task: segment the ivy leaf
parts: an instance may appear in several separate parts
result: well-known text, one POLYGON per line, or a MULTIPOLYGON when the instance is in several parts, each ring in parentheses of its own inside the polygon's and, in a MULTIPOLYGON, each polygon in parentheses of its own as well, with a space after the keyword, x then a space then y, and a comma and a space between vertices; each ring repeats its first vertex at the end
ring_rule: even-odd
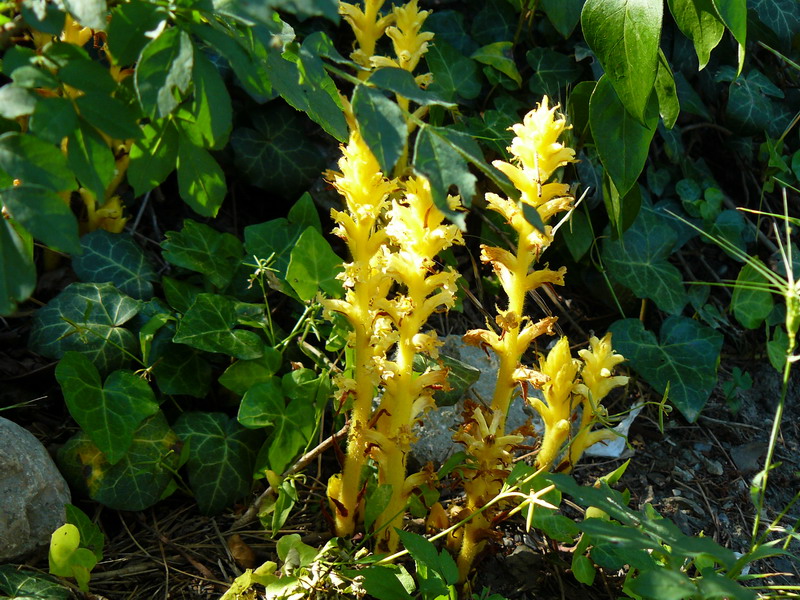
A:
POLYGON ((307 228, 283 218, 279 218, 255 225, 245 227, 245 247, 247 254, 268 261, 269 268, 273 270, 274 278, 270 284, 290 296, 294 294, 293 289, 286 283, 287 271, 291 256, 291 251, 302 233, 307 228))
POLYGON ((186 395, 198 398, 204 398, 208 393, 212 378, 212 372, 209 364, 196 349, 180 344, 173 343, 171 339, 174 335, 174 325, 170 324, 158 332, 154 338, 150 354, 150 366, 159 390, 164 394, 171 395, 186 395))
POLYGON ((391 175, 397 161, 403 153, 408 135, 408 130, 404 116, 399 106, 385 95, 382 91, 359 84, 353 93, 352 106, 362 136, 378 162, 384 174, 391 175))
POLYGON ((251 184, 293 200, 305 190, 326 164, 325 155, 306 133, 304 119, 298 112, 279 102, 269 105, 267 110, 256 112, 252 117, 253 128, 240 126, 232 132, 231 141, 236 165, 251 184))
POLYGON ((433 45, 429 47, 425 57, 428 67, 433 75, 434 81, 427 89, 450 102, 454 102, 458 97, 468 100, 476 98, 482 89, 478 65, 475 61, 465 56, 449 44, 441 40, 437 40, 433 45))
POLYGON ((574 58, 544 47, 540 47, 527 51, 526 60, 534 71, 529 80, 529 89, 537 95, 547 95, 556 99, 563 95, 563 90, 580 76, 580 69, 574 58))
POLYGON ((167 231, 162 246, 164 259, 175 265, 203 274, 211 284, 220 289, 226 287, 230 282, 232 274, 242 257, 242 244, 236 237, 228 233, 221 233, 204 224, 186 218, 180 231, 167 231))
MULTIPOLYGON (((772 311, 774 304, 771 292, 766 289, 768 282, 758 269, 749 264, 745 264, 738 274, 732 295, 731 304, 736 319, 747 329, 757 329, 772 311)), ((761 263, 757 258, 752 258, 754 262, 761 263)))
POLYGON ((678 314, 688 301, 680 271, 667 261, 677 241, 677 233, 667 225, 663 219, 647 207, 643 207, 636 219, 619 240, 606 239, 603 244, 602 251, 603 260, 611 277, 628 288, 640 298, 651 298, 659 308, 670 314, 678 314))
POLYGON ((754 9, 760 21, 765 25, 776 35, 787 50, 791 47, 792 38, 800 31, 800 5, 793 0, 753 0, 747 3, 748 9, 754 9))
POLYGON ((153 295, 153 286, 151 282, 158 280, 158 276, 141 249, 129 235, 110 233, 100 229, 85 235, 80 239, 83 253, 73 259, 73 269, 83 282, 111 282, 121 291, 136 299, 150 299, 153 295))
POLYGON ((580 20, 581 13, 585 0, 542 0, 541 7, 556 30, 566 39, 571 35, 580 20))
POLYGON ((144 421, 134 433, 132 442, 127 452, 119 462, 113 466, 85 433, 81 432, 69 440, 58 452, 58 463, 62 472, 72 485, 86 490, 92 499, 115 510, 141 511, 158 502, 173 480, 173 474, 179 467, 182 443, 171 429, 162 413, 159 412, 144 421))
POLYGON ((703 69, 708 63, 711 51, 718 45, 724 32, 725 26, 718 16, 712 0, 668 0, 669 9, 682 33, 693 42, 699 63, 699 70, 703 69))
POLYGON ((670 400, 687 420, 694 423, 714 388, 717 379, 716 372, 723 339, 722 335, 694 320, 679 316, 670 316, 662 325, 658 341, 653 333, 647 331, 638 319, 627 319, 615 322, 611 327, 615 349, 622 354, 631 365, 659 394, 664 394, 669 385, 670 400))
POLYGON ((76 189, 75 180, 64 156, 58 148, 34 136, 13 132, 9 132, 0 136, 0 169, 10 176, 24 184, 33 184, 44 187, 56 192, 76 189))
POLYGON ((252 484, 252 472, 256 446, 260 440, 259 433, 245 428, 238 424, 235 418, 228 418, 224 413, 192 412, 183 412, 176 421, 173 429, 182 441, 189 444, 187 465, 189 482, 201 512, 208 515, 217 514, 250 492, 252 484))
POLYGON ((107 25, 107 9, 106 0, 63 0, 64 7, 74 18, 77 22, 86 27, 97 30, 104 31, 107 25))
POLYGON ((152 118, 165 117, 173 111, 180 102, 175 92, 186 93, 192 80, 193 45, 188 34, 178 27, 166 29, 156 38, 149 42, 142 50, 135 72, 135 86, 142 107, 146 114, 152 118))
POLYGON ((88 592, 88 584, 90 577, 90 572, 97 563, 97 559, 93 552, 85 548, 80 548, 80 535, 77 526, 67 523, 52 532, 49 553, 49 572, 57 576, 75 578, 81 591, 88 592))
POLYGON ((513 57, 513 43, 509 41, 499 41, 483 46, 471 54, 470 58, 478 62, 489 66, 512 79, 517 85, 517 87, 521 86, 522 80, 513 57))
POLYGON ((200 350, 223 353, 241 359, 255 359, 263 354, 264 343, 255 332, 234 328, 238 321, 233 301, 220 295, 203 293, 198 295, 180 321, 173 341, 191 346, 200 350))
POLYGON ((230 366, 226 370, 219 378, 219 383, 236 394, 244 395, 254 384, 268 382, 279 369, 282 363, 282 355, 276 348, 266 347, 263 356, 258 359, 237 361, 230 366))
POLYGON ((647 114, 648 103, 655 83, 664 4, 647 0, 587 0, 582 11, 581 21, 585 39, 598 58, 605 72, 605 76, 615 91, 621 103, 638 122, 647 126, 650 120, 647 114))
POLYGON ((69 600, 74 597, 68 588, 61 585, 51 577, 41 573, 19 568, 16 564, 0 565, 0 593, 7 594, 10 600, 69 600))
POLYGON ((115 370, 103 383, 97 370, 85 356, 76 352, 67 352, 56 367, 56 377, 62 389, 67 406, 72 416, 112 465, 117 463, 125 454, 133 440, 133 434, 143 420, 159 411, 150 385, 131 371, 115 370))
POLYGON ((111 283, 73 283, 35 314, 29 342, 30 348, 48 358, 61 359, 67 351, 79 351, 103 374, 128 364, 130 354, 136 352, 137 344, 133 333, 122 326, 139 312, 140 302, 118 291, 111 283))
POLYGON ((770 97, 783 98, 785 93, 755 68, 737 78, 731 67, 722 67, 715 77, 715 81, 731 81, 725 112, 727 118, 745 134, 759 133, 768 128, 775 115, 774 104, 770 97))
POLYGON ((4 265, 0 273, 0 315, 8 315, 14 312, 17 303, 26 300, 34 291, 36 284, 36 271, 32 255, 32 240, 29 234, 25 233, 29 243, 17 232, 10 219, 3 219, 0 223, 0 264, 4 265))
POLYGON ((161 119, 152 121, 142 126, 142 136, 136 140, 131 148, 129 168, 127 174, 128 182, 133 186, 135 195, 138 197, 160 185, 175 168, 177 163, 179 138, 177 130, 171 119, 161 119))
POLYGON ((166 8, 144 1, 134 0, 116 6, 112 11, 112 17, 108 26, 107 43, 116 66, 133 65, 137 60, 142 50, 151 39, 146 33, 153 31, 158 31, 168 16, 166 8))
POLYGON ((644 125, 638 120, 632 117, 617 95, 608 77, 604 75, 597 83, 590 101, 590 124, 597 151, 604 167, 613 181, 620 195, 625 196, 635 183, 644 166, 652 139, 655 133, 658 120, 657 101, 652 95, 647 110, 643 117, 644 125))
POLYGON ((80 254, 81 248, 78 233, 78 223, 70 208, 63 198, 49 188, 34 184, 25 184, 0 190, 0 198, 11 216, 37 239, 51 247, 75 255, 80 254))
POLYGON ((314 227, 308 227, 301 235, 292 249, 286 275, 286 279, 295 291, 301 300, 308 302, 314 299, 321 290, 330 297, 342 297, 342 283, 336 278, 342 270, 342 259, 334 253, 329 243, 314 227))

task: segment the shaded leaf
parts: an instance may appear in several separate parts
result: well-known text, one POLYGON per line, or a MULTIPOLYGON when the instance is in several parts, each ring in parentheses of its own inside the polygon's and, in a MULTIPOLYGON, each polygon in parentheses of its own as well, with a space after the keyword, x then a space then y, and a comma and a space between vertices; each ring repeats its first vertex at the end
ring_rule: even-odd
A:
POLYGON ((215 217, 227 193, 227 187, 224 174, 219 164, 208 151, 194 144, 185 135, 179 135, 177 170, 179 191, 182 199, 199 215, 207 217, 215 217))
POLYGON ((752 0, 747 3, 748 8, 754 9, 760 21, 778 36, 784 48, 790 48, 793 37, 800 32, 800 4, 793 0, 752 0))
POLYGON ((378 88, 393 92, 398 95, 406 98, 421 105, 441 105, 450 108, 455 107, 455 105, 446 101, 430 91, 421 89, 410 72, 400 68, 387 67, 378 69, 370 76, 368 83, 378 88))
POLYGON ((24 238, 17 232, 9 219, 2 219, 0 223, 0 264, 4 265, 0 272, 0 315, 8 315, 14 312, 17 303, 26 300, 34 291, 36 284, 36 272, 31 249, 26 243, 24 238))
POLYGON ((580 68, 574 58, 544 47, 530 49, 526 54, 526 59, 534 72, 528 81, 529 89, 537 95, 547 95, 553 98, 563 97, 565 88, 580 76, 580 68))
POLYGON ((146 114, 154 118, 168 116, 180 102, 175 93, 186 93, 191 82, 193 59, 193 45, 188 34, 180 28, 167 28, 156 38, 149 42, 142 50, 135 72, 135 86, 142 107, 146 114))
POLYGON ((572 33, 580 20, 581 13, 585 0, 542 0, 541 7, 554 27, 564 38, 568 38, 572 33))
POLYGON ((140 196, 161 184, 176 167, 178 155, 178 132, 171 119, 154 120, 142 126, 142 137, 136 140, 131 148, 130 155, 130 161, 127 176, 128 182, 133 186, 136 196, 140 196))
POLYGON ((433 75, 434 81, 427 89, 448 101, 453 102, 459 97, 468 100, 476 98, 480 92, 482 86, 478 66, 476 62, 462 54, 452 46, 441 40, 437 40, 433 45, 429 47, 425 57, 428 67, 433 75))
POLYGON ((72 102, 66 98, 56 97, 40 97, 37 102, 36 107, 29 122, 30 131, 39 137, 52 143, 60 143, 62 139, 68 136, 78 125, 77 114, 72 102))
POLYGON ((73 597, 69 588, 63 586, 51 577, 41 573, 20 568, 16 565, 0 565, 0 593, 7 594, 10 600, 68 600, 73 597))
POLYGON ((203 274, 211 284, 218 288, 224 288, 229 284, 232 274, 242 257, 242 245, 236 237, 228 233, 220 233, 208 226, 186 218, 180 231, 167 231, 162 245, 164 258, 174 265, 203 274))
POLYGON ((80 254, 81 248, 78 233, 78 223, 70 208, 61 196, 46 187, 34 184, 25 184, 0 190, 0 199, 10 215, 36 238, 51 247, 72 254, 80 254))
POLYGON ((110 233, 101 229, 82 236, 81 241, 83 253, 73 259, 73 268, 82 281, 99 283, 106 282, 114 283, 117 288, 131 297, 144 300, 153 297, 153 286, 151 282, 158 280, 158 276, 142 250, 129 235, 110 233))
POLYGON ((68 139, 67 154, 67 162, 82 185, 93 193, 96 199, 104 199, 106 189, 115 175, 116 167, 113 153, 100 134, 83 121, 79 127, 74 130, 68 139))
POLYGON ((151 39, 146 33, 158 30, 169 14, 165 8, 152 3, 138 0, 132 1, 117 5, 111 12, 112 17, 108 27, 107 43, 115 64, 121 66, 135 64, 142 50, 151 39))
POLYGON ((665 126, 669 129, 673 127, 680 112, 680 105, 676 86, 672 71, 664 53, 659 49, 659 57, 658 68, 655 85, 655 89, 659 108, 659 112, 665 126))
POLYGON ((278 371, 282 363, 282 354, 274 348, 266 347, 262 357, 251 360, 241 360, 237 361, 227 368, 225 372, 219 377, 219 383, 236 394, 244 395, 250 388, 259 383, 263 383, 271 380, 273 375, 278 371))
POLYGON ((105 538, 99 526, 93 522, 86 514, 77 507, 71 504, 65 504, 66 522, 75 525, 79 532, 81 541, 81 546, 90 550, 93 552, 98 561, 103 560, 103 550, 105 538))
POLYGON ((693 42, 699 63, 699 69, 702 70, 708 63, 711 51, 718 45, 724 32, 725 26, 718 16, 712 0, 668 0, 669 9, 682 33, 693 42))
MULTIPOLYGON (((773 309, 774 303, 771 292, 766 289, 768 282, 766 278, 760 274, 759 270, 748 263, 743 266, 737 277, 732 296, 731 305, 735 317, 745 328, 752 329, 758 328, 773 309)), ((757 257, 750 260, 762 263, 757 257)))
POLYGON ((75 101, 82 117, 92 125, 112 138, 121 140, 130 139, 138 139, 141 135, 141 130, 137 122, 138 114, 131 108, 118 99, 105 94, 91 92, 78 97, 75 101))
POLYGON ((5 171, 8 175, 24 184, 31 184, 44 187, 56 192, 75 189, 75 181, 64 156, 55 146, 33 136, 14 132, 9 132, 0 136, 0 170, 5 171))
POLYGON ((352 98, 352 107, 363 138, 385 174, 391 175, 397 161, 403 153, 408 135, 408 131, 404 116, 399 106, 385 95, 382 91, 362 85, 357 85, 352 98))

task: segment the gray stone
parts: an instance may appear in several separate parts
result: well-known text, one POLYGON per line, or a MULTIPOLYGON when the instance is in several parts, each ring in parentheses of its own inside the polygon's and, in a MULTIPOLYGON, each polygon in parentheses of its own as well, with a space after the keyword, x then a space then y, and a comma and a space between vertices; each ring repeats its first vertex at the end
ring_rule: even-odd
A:
POLYGON ((70 490, 44 446, 29 432, 11 421, 0 417, 0 563, 17 561, 41 548, 49 546, 51 533, 65 522, 65 504, 70 503, 70 490))

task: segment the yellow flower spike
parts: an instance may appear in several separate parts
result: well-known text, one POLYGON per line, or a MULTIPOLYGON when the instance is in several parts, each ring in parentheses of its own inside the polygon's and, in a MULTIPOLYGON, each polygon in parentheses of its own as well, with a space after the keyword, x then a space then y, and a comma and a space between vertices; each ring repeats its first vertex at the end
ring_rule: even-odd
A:
POLYGON ((590 348, 577 352, 585 364, 580 375, 584 384, 581 388, 581 392, 596 408, 612 389, 628 384, 629 378, 624 376, 612 376, 613 368, 625 360, 624 356, 614 353, 611 343, 611 334, 609 331, 601 340, 593 336, 590 340, 590 348))
MULTIPOLYGON (((339 12, 352 28, 358 46, 351 56, 354 61, 363 67, 371 68, 370 58, 374 55, 377 40, 383 36, 387 27, 394 21, 394 14, 391 13, 385 16, 380 16, 380 10, 385 0, 363 0, 363 10, 360 6, 344 2, 339 2, 339 12)), ((360 73, 358 77, 365 79, 370 73, 365 71, 360 73)))
POLYGON ((395 26, 388 27, 385 34, 392 40, 395 54, 397 58, 397 66, 411 72, 416 68, 421 58, 427 51, 428 43, 435 35, 430 32, 421 32, 422 25, 431 12, 419 9, 417 0, 412 0, 403 6, 394 7, 395 26))

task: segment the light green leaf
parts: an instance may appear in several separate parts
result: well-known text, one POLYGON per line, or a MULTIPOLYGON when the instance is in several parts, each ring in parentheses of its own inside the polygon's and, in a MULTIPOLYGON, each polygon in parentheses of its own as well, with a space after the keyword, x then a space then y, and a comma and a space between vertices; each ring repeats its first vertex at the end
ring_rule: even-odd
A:
POLYGON ((572 562, 572 571, 576 580, 585 585, 591 586, 593 584, 596 574, 596 570, 591 560, 584 555, 578 554, 577 553, 573 555, 572 562))
POLYGON ((290 261, 287 269, 286 280, 297 293, 301 300, 312 301, 321 290, 329 297, 340 297, 342 293, 342 284, 336 277, 342 270, 342 259, 333 252, 330 245, 320 233, 312 227, 308 227, 301 235, 292 249, 290 255, 290 261))
POLYGON ((238 424, 235 418, 228 418, 224 413, 192 412, 183 412, 174 424, 174 431, 182 441, 189 444, 189 454, 187 464, 189 483, 202 514, 217 514, 250 492, 252 484, 252 471, 256 447, 260 440, 259 433, 245 428, 238 424))
POLYGON ((387 67, 378 69, 370 76, 368 83, 380 89, 391 91, 420 105, 439 105, 454 109, 454 104, 446 101, 427 90, 421 89, 410 72, 399 68, 387 67))
POLYGON ((397 568, 392 568, 376 565, 371 565, 368 567, 356 573, 363 578, 362 584, 366 592, 378 600, 413 600, 413 596, 409 592, 403 585, 400 580, 397 573, 397 568))
POLYGON ((307 189, 312 181, 324 169, 326 162, 325 155, 306 133, 307 121, 296 111, 278 101, 268 105, 265 110, 256 112, 251 117, 254 128, 239 127, 231 134, 231 145, 236 165, 250 183, 263 189, 278 193, 285 198, 293 200, 307 189))
POLYGON ((215 217, 227 193, 227 187, 224 174, 218 163, 208 151, 195 145, 185 136, 181 134, 179 138, 177 167, 179 192, 183 200, 199 215, 207 217, 215 217))
POLYGON ((111 373, 103 384, 96 369, 84 355, 76 352, 67 352, 56 367, 56 377, 62 389, 66 403, 71 415, 95 444, 105 455, 110 464, 116 464, 124 455, 133 441, 133 434, 143 420, 158 411, 158 405, 148 383, 130 371, 117 370, 111 373))
POLYGON ((577 80, 581 71, 574 58, 544 47, 530 49, 526 55, 526 59, 534 72, 528 82, 530 90, 538 95, 547 95, 553 98, 563 97, 564 91, 569 84, 577 80))
POLYGON ((70 600, 73 596, 69 588, 63 586, 51 577, 42 573, 20 568, 19 566, 11 564, 0 565, 0 593, 8 595, 8 600, 70 600))
POLYGON ((31 251, 23 238, 17 232, 9 219, 2 219, 0 226, 0 263, 3 267, 0 271, 0 315, 9 315, 13 313, 17 303, 26 300, 34 291, 36 284, 36 271, 31 251))
POLYGON ((747 21, 747 0, 712 0, 718 14, 726 26, 731 32, 739 45, 739 59, 738 72, 741 72, 744 59, 744 49, 746 45, 747 21))
POLYGON ((661 567, 644 571, 626 581, 625 589, 646 600, 680 600, 697 595, 697 589, 693 583, 686 574, 661 567))
POLYGON ((352 107, 363 138, 378 162, 383 172, 390 176, 397 161, 403 153, 408 135, 408 129, 402 112, 398 105, 381 91, 364 85, 357 85, 353 94, 352 107))
POLYGON ((86 27, 102 31, 105 30, 107 23, 107 11, 106 0, 63 0, 64 6, 77 22, 86 27))
POLYGON ((237 322, 234 302, 220 295, 203 293, 198 295, 180 321, 173 342, 182 343, 201 350, 226 354, 241 359, 253 359, 263 355, 264 343, 255 332, 234 328, 237 322))
POLYGON ((585 0, 541 0, 541 7, 554 27, 564 38, 568 38, 572 33, 580 20, 581 13, 585 0))
MULTIPOLYGON (((738 275, 732 296, 731 305, 736 318, 746 329, 757 329, 772 310, 774 305, 772 294, 767 288, 767 279, 754 267, 748 263, 743 266, 738 275)), ((751 258, 753 262, 761 263, 758 258, 751 258)), ((762 269, 766 267, 762 264, 762 269)))
POLYGON ((164 7, 148 2, 137 0, 133 0, 116 6, 112 11, 112 17, 108 26, 107 43, 115 64, 119 66, 131 65, 136 62, 142 50, 151 38, 146 33, 159 30, 163 22, 168 16, 168 12, 164 7))
POLYGON ((9 132, 0 136, 0 170, 4 171, 11 177, 19 180, 24 184, 33 184, 44 187, 56 192, 76 189, 75 181, 64 156, 59 149, 51 144, 32 136, 14 132, 9 132))
POLYGON ((670 314, 679 314, 688 300, 684 287, 681 272, 668 261, 677 239, 676 233, 666 224, 664 219, 647 207, 643 207, 635 221, 618 240, 605 239, 602 248, 603 260, 610 276, 615 280, 627 287, 640 298, 651 298, 659 308, 670 314))
POLYGON ((161 184, 176 167, 178 154, 178 132, 171 119, 161 119, 142 126, 142 137, 134 142, 130 154, 130 162, 127 174, 128 181, 133 187, 136 196, 140 196, 161 184))
POLYGON ((274 348, 265 347, 263 357, 251 360, 241 360, 237 361, 227 368, 225 372, 219 377, 219 383, 236 394, 243 395, 252 387, 257 384, 269 381, 279 369, 282 363, 282 354, 274 348))
POLYGON ((56 97, 40 97, 37 102, 36 107, 29 122, 30 132, 43 139, 55 144, 60 144, 63 138, 68 136, 78 125, 77 114, 72 102, 66 98, 56 97))
POLYGON ((590 101, 590 120, 592 136, 604 167, 613 181, 620 195, 625 196, 635 183, 644 166, 652 139, 655 133, 658 119, 656 98, 652 96, 644 117, 644 126, 626 110, 616 93, 609 79, 604 75, 597 83, 590 101))
POLYGON ((83 253, 73 259, 73 268, 82 281, 99 283, 106 282, 114 283, 119 290, 134 298, 144 300, 153 297, 152 282, 157 280, 158 276, 142 250, 128 234, 115 234, 99 229, 81 237, 83 253))
POLYGON ((226 144, 232 127, 232 114, 231 99, 224 82, 216 67, 199 49, 195 47, 193 73, 194 95, 192 107, 192 112, 195 118, 195 123, 202 136, 205 148, 220 149, 226 144))
POLYGON ((479 94, 482 87, 478 65, 475 61, 465 56, 448 43, 439 40, 429 47, 425 57, 428 67, 433 75, 434 81, 427 89, 450 102, 456 101, 458 97, 468 100, 476 98, 479 94))
POLYGON ((90 550, 93 552, 98 561, 103 560, 103 550, 105 538, 99 526, 93 522, 86 514, 77 507, 71 504, 65 504, 66 522, 76 526, 80 534, 81 546, 90 550))
POLYGON ((204 224, 186 218, 181 232, 167 231, 162 245, 164 258, 172 264, 203 274, 211 284, 220 289, 228 285, 235 269, 242 257, 242 245, 236 237, 228 233, 221 233, 204 224))
POLYGON ((522 80, 513 57, 513 43, 509 41, 501 41, 486 45, 473 52, 470 58, 478 62, 489 66, 504 74, 514 81, 518 87, 522 85, 522 80))
POLYGON ((260 428, 274 426, 276 422, 275 415, 285 408, 285 404, 280 377, 270 376, 264 380, 249 387, 245 392, 239 407, 238 418, 239 423, 248 428, 260 428))
POLYGON ((21 116, 33 114, 37 104, 37 95, 28 90, 13 83, 10 83, 0 87, 0 117, 8 119, 15 119, 21 116))
POLYGON ((169 427, 163 414, 159 412, 144 421, 134 433, 132 443, 124 457, 116 465, 111 465, 103 454, 85 434, 81 432, 72 438, 58 451, 58 463, 62 472, 72 485, 85 488, 92 499, 115 510, 141 511, 157 503, 173 480, 173 474, 179 467, 182 444, 176 435, 169 427))
POLYGON ((78 223, 70 208, 61 196, 44 186, 32 184, 25 184, 0 190, 0 200, 12 217, 38 240, 53 248, 72 254, 80 254, 81 248, 78 233, 78 223))
POLYGON ((294 204, 287 215, 289 222, 306 227, 312 227, 322 234, 323 232, 321 221, 318 210, 311 195, 305 191, 302 196, 294 204))
POLYGON ((605 75, 625 108, 640 123, 647 124, 650 120, 647 114, 648 103, 655 83, 664 4, 647 0, 587 0, 582 11, 581 22, 586 41, 598 58, 605 71, 605 75))
POLYGON ((611 326, 614 347, 630 364, 659 394, 663 394, 669 385, 669 399, 690 423, 695 421, 715 386, 717 379, 716 371, 723 339, 722 335, 694 320, 679 316, 672 316, 663 322, 658 341, 653 333, 647 331, 638 319, 627 319, 618 321, 611 326))
POLYGON ((655 89, 659 108, 659 112, 665 126, 669 129, 673 127, 680 112, 680 105, 676 85, 671 68, 663 52, 659 49, 659 58, 657 75, 655 85, 655 89))
POLYGON ((711 51, 718 45, 724 32, 725 26, 720 20, 712 0, 668 0, 669 9, 682 33, 692 41, 699 61, 699 69, 702 70, 708 63, 711 51))
POLYGON ((58 576, 74 578, 82 591, 88 592, 88 584, 90 577, 90 572, 97 563, 97 559, 92 551, 85 548, 80 548, 80 535, 76 526, 68 523, 63 525, 52 533, 49 554, 49 571, 53 574, 58 576))
POLYGON ((139 312, 140 302, 121 293, 111 284, 73 283, 35 314, 29 344, 34 351, 49 358, 60 359, 67 351, 77 351, 85 355, 102 374, 127 365, 129 361, 129 354, 138 351, 135 336, 122 326, 139 312), (71 323, 75 324, 79 329, 75 329, 71 323))
POLYGON ((93 193, 96 199, 105 199, 105 190, 115 175, 116 169, 114 155, 100 134, 86 123, 82 122, 79 127, 72 132, 68 139, 67 154, 67 162, 82 185, 93 193))
POLYGON ((142 51, 135 72, 135 86, 141 104, 145 113, 152 117, 165 117, 173 111, 180 102, 176 95, 187 91, 192 79, 193 53, 193 45, 188 34, 179 27, 165 29, 159 36, 148 43, 142 51))
POLYGON ((138 114, 120 100, 103 93, 90 92, 79 97, 75 100, 82 117, 89 123, 112 138, 121 140, 130 139, 138 139, 141 135, 141 130, 137 122, 138 114))

